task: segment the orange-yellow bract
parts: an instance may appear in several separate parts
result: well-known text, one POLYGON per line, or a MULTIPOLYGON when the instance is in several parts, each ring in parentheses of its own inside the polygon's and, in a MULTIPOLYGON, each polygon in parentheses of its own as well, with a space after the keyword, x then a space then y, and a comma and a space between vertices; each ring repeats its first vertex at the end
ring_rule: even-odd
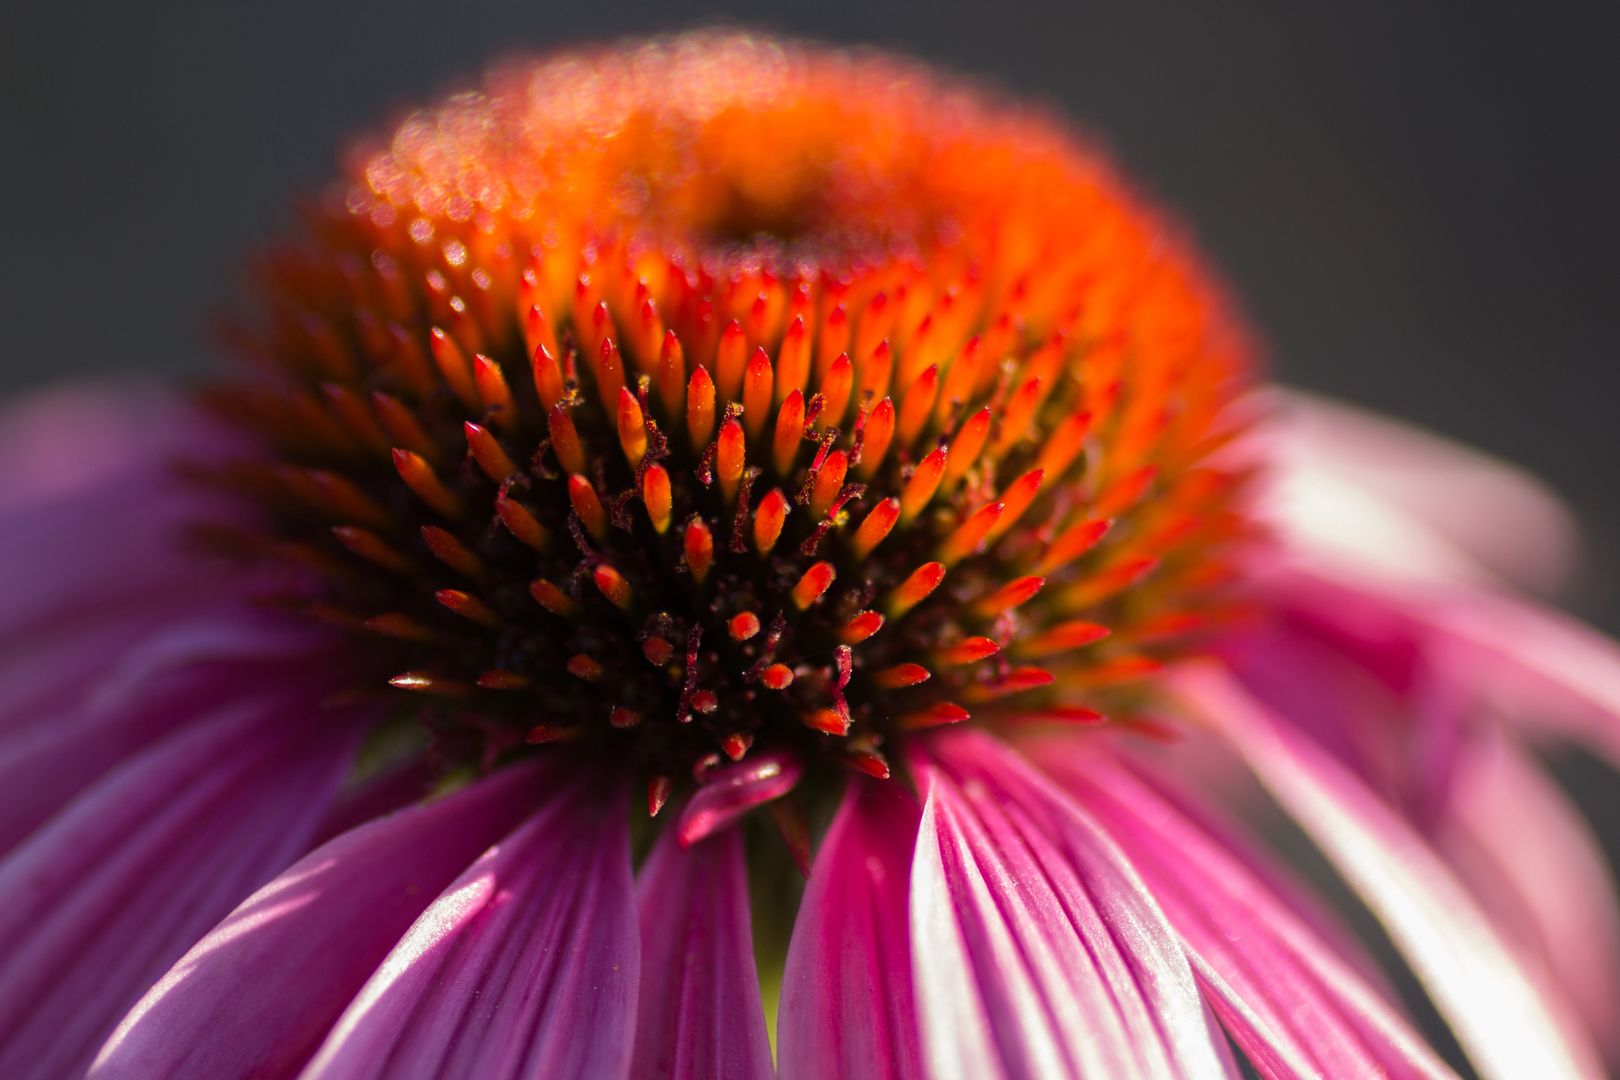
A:
POLYGON ((1241 430, 1248 367, 1243 338, 1176 236, 1097 158, 1049 120, 894 61, 725 35, 698 36, 508 67, 357 151, 346 183, 315 209, 303 243, 266 260, 266 316, 241 336, 265 373, 217 390, 215 401, 257 425, 274 454, 221 470, 263 496, 276 549, 321 567, 324 614, 377 632, 398 655, 401 685, 499 719, 462 728, 485 754, 516 751, 525 740, 616 747, 662 793, 675 777, 768 747, 884 773, 884 748, 908 731, 975 718, 1096 716, 1123 682, 1190 644, 1189 632, 1225 611, 1219 587, 1243 520, 1233 507, 1240 476, 1211 458, 1241 430))

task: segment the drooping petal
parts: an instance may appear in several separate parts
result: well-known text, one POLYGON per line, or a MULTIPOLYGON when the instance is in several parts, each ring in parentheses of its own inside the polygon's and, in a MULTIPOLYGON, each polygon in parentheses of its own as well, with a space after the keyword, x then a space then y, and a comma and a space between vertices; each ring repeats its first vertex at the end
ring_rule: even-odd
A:
POLYGON ((1273 570, 1264 583, 1270 605, 1289 614, 1271 634, 1248 634, 1251 646, 1228 652, 1250 693, 1316 739, 1425 836, 1471 888, 1507 939, 1526 948, 1531 968, 1550 965, 1552 978, 1585 1015, 1596 1038, 1619 1034, 1610 1020, 1620 1007, 1615 971, 1617 904, 1606 871, 1578 816, 1495 720, 1503 714, 1527 728, 1619 744, 1620 715, 1606 719, 1599 705, 1607 667, 1620 651, 1562 618, 1480 586, 1399 586, 1359 568, 1315 556, 1273 570), (1582 680, 1577 689, 1534 671, 1541 657, 1560 666, 1572 651, 1579 659, 1562 676, 1582 680), (1551 627, 1556 646, 1544 650, 1536 626, 1551 627), (1584 700, 1571 690, 1600 688, 1584 700))
POLYGON ((1555 983, 1563 988, 1585 1019, 1589 1030, 1611 1056, 1620 1048, 1620 918, 1620 899, 1600 848, 1587 823, 1547 773, 1506 735, 1498 734, 1472 745, 1459 771, 1436 842, 1499 925, 1547 967, 1555 983))
POLYGON ((155 745, 93 786, 0 863, 0 987, 0 1076, 59 1077, 83 1069, 121 1015, 213 924, 249 893, 303 852, 349 762, 356 740, 342 714, 315 716, 306 700, 284 700, 247 706, 180 732, 155 745))
POLYGON ((1221 730, 1279 802, 1311 836, 1377 914, 1482 1074, 1491 1077, 1601 1077, 1596 1055, 1552 988, 1542 987, 1524 968, 1464 887, 1417 834, 1338 762, 1249 698, 1235 682, 1212 667, 1188 667, 1169 677, 1188 704, 1221 730))
POLYGON ((1274 588, 1311 598, 1309 602, 1406 621, 1412 635, 1422 637, 1433 663, 1446 678, 1500 708, 1517 724, 1588 744, 1620 766, 1620 644, 1568 616, 1487 588, 1415 587, 1365 573, 1362 568, 1326 559, 1299 557, 1275 576, 1274 588))
POLYGON ((1414 603, 1414 616, 1424 620, 1440 638, 1439 657, 1456 678, 1466 680, 1505 708, 1516 721, 1586 743, 1620 767, 1620 644, 1567 616, 1498 594, 1483 592, 1445 598, 1426 605, 1414 603))
POLYGON ((1087 754, 1064 741, 1053 740, 1036 752, 1038 762, 1065 785, 1120 843, 1189 949, 1198 980, 1223 1024, 1263 1076, 1277 1078, 1376 1076, 1436 1079, 1452 1075, 1398 1014, 1296 914, 1290 902, 1267 885, 1276 868, 1261 869, 1252 852, 1239 852, 1187 810, 1106 754, 1087 754))
POLYGON ((921 1080, 923 1073, 912 973, 912 951, 908 918, 910 870, 921 812, 914 798, 896 782, 856 780, 847 793, 819 851, 794 926, 784 974, 778 1024, 781 1080, 818 1080, 825 1077, 862 1075, 879 1080, 921 1080))
POLYGON ((1475 450, 1372 413, 1307 395, 1283 394, 1269 433, 1274 442, 1266 459, 1276 466, 1263 510, 1282 522, 1294 542, 1315 546, 1404 577, 1418 571, 1448 580, 1479 566, 1523 587, 1549 591, 1562 582, 1573 562, 1577 547, 1575 521, 1554 494, 1523 470, 1475 450))
POLYGON ((582 777, 560 785, 526 823, 489 850, 427 908, 344 1012, 303 1074, 306 1080, 357 1080, 367 1077, 497 1080, 522 1077, 550 1080, 610 1080, 627 1075, 633 1038, 639 961, 626 814, 616 792, 601 791, 597 777, 582 777))
POLYGON ((1225 1076, 1186 957, 1176 935, 1129 864, 1093 820, 994 739, 973 731, 940 738, 917 756, 916 771, 926 799, 912 875, 912 940, 920 1019, 928 1069, 938 1077, 1084 1076, 1189 1078, 1225 1076))
POLYGON ((636 881, 642 945, 641 976, 632 1076, 649 1080, 704 1080, 714 1077, 754 1080, 773 1076, 771 1053, 754 959, 745 857, 740 832, 730 829, 685 848, 670 830, 664 830, 636 881))
POLYGON ((95 1061, 90 1074, 97 1078, 197 1078, 288 1075, 302 1065, 358 991, 426 906, 495 840, 509 830, 536 801, 546 772, 531 765, 505 770, 435 803, 414 807, 357 828, 314 850, 240 905, 177 963, 126 1016, 95 1061))

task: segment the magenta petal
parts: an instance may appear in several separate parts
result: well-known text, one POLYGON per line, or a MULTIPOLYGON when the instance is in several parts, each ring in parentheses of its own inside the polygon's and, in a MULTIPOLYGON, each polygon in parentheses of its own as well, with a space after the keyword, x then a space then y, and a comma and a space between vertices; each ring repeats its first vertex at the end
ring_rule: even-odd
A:
POLYGON ((1072 748, 1054 741, 1038 758, 1119 841, 1192 954, 1195 974, 1225 1027, 1263 1076, 1291 1080, 1316 1076, 1448 1077, 1453 1075, 1389 1005, 1295 914, 1290 902, 1265 884, 1276 871, 1251 868, 1253 854, 1241 853, 1117 761, 1100 754, 1076 758, 1072 748))
POLYGON ((733 823, 750 810, 784 795, 795 787, 803 773, 803 767, 796 755, 779 752, 751 755, 742 762, 716 769, 705 776, 703 783, 683 809, 676 829, 681 842, 690 845, 733 823))
POLYGON ((8 792, 0 807, 0 852, 7 852, 86 787, 156 739, 190 723, 214 717, 244 699, 242 694, 216 677, 211 679, 193 677, 157 687, 106 706, 87 703, 48 717, 49 721, 0 738, 0 791, 8 792))
POLYGON ((200 577, 198 556, 174 542, 176 529, 206 514, 217 520, 226 515, 203 509, 209 498, 204 489, 175 476, 172 459, 185 454, 208 460, 222 443, 218 432, 176 396, 127 385, 51 390, 0 410, 0 463, 9 481, 0 495, 0 588, 7 600, 0 612, 0 647, 10 649, 29 636, 109 604, 137 598, 160 599, 172 587, 200 577))
POLYGON ((72 499, 72 505, 40 510, 0 529, 0 582, 8 601, 0 613, 0 647, 11 649, 35 633, 49 632, 110 605, 160 602, 176 590, 189 589, 198 577, 208 577, 207 564, 174 540, 188 509, 194 516, 200 510, 168 504, 140 477, 100 499, 72 499), (109 543, 108 527, 118 528, 117 543, 109 543))
POLYGON ((89 789, 0 864, 0 938, 9 944, 0 954, 0 1075, 14 1078, 63 1076, 83 1069, 121 1015, 208 929, 249 893, 302 853, 349 763, 355 741, 342 717, 328 714, 311 725, 307 705, 241 708, 214 721, 179 732, 138 756, 89 789))
POLYGON ((50 626, 33 627, 18 639, 0 646, 0 736, 48 725, 86 699, 114 660, 176 621, 190 617, 200 605, 194 596, 179 596, 164 600, 105 605, 80 617, 50 626))
POLYGON ((778 1027, 781 1080, 819 1080, 826 1077, 864 1076, 879 1080, 919 1080, 923 1075, 912 972, 912 951, 908 919, 910 871, 920 814, 915 798, 896 781, 854 780, 818 853, 795 923, 783 978, 778 1027))
POLYGON ((926 798, 912 877, 911 919, 919 1014, 929 1072, 940 1077, 1090 1076, 1186 1078, 1226 1076, 1192 973, 1177 936, 1123 856, 1093 820, 996 740, 973 731, 937 738, 915 765, 926 798))
POLYGON ((279 695, 287 680, 281 664, 307 666, 307 654, 328 639, 304 626, 288 626, 251 611, 233 610, 227 614, 199 615, 149 629, 147 639, 118 656, 96 655, 100 670, 75 702, 58 710, 41 710, 41 720, 0 736, 0 791, 9 792, 0 809, 0 852, 7 851, 80 791, 148 745, 180 728, 251 702, 279 695))
POLYGON ((487 1080, 522 1077, 550 1080, 610 1080, 627 1075, 633 1038, 639 959, 626 814, 618 792, 600 790, 598 777, 585 777, 559 787, 527 822, 491 848, 425 910, 350 1004, 304 1073, 305 1080, 355 1080, 366 1077, 487 1080))
POLYGON ((731 829, 686 848, 667 829, 659 839, 636 881, 642 946, 641 977, 632 1075, 640 1080, 752 1080, 772 1077, 772 1059, 754 959, 745 855, 739 830, 731 829))
POLYGON ((532 766, 508 769, 433 804, 414 807, 348 832, 303 858, 247 900, 186 954, 123 1020, 90 1072, 96 1078, 197 1078, 288 1075, 305 1062, 343 1010, 430 901, 533 805, 545 772, 532 766))
POLYGON ((1500 925, 1535 958, 1544 962, 1553 981, 1564 989, 1610 1056, 1620 1052, 1620 901, 1598 841, 1579 812, 1537 762, 1504 734, 1480 739, 1463 760, 1441 827, 1439 846, 1500 925))
POLYGON ((1602 1076, 1597 1057, 1562 1000, 1528 974, 1465 888, 1420 837, 1343 766, 1249 698, 1237 683, 1213 667, 1181 669, 1172 676, 1174 687, 1230 741, 1277 800, 1312 837, 1380 919, 1428 991, 1482 1075, 1493 1078, 1602 1076))

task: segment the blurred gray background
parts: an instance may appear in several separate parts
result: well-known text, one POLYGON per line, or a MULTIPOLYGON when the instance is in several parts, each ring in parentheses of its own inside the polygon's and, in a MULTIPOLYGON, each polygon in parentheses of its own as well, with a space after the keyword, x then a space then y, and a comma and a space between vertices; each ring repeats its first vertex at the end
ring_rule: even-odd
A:
MULTIPOLYGON (((657 3, 426 2, 350 5, 300 0, 245 6, 219 3, 5 5, 0 34, 0 395, 66 376, 129 370, 200 371, 209 363, 204 320, 241 286, 242 256, 286 224, 294 195, 326 180, 341 141, 471 78, 493 54, 719 21, 904 49, 1049 101, 1111 144, 1131 172, 1193 227, 1264 333, 1282 379, 1385 410, 1515 459, 1542 474, 1578 508, 1589 530, 1587 571, 1566 602, 1612 632, 1620 632, 1620 316, 1620 4, 1566 0, 1530 4, 1380 1, 1326 5, 1079 2, 1044 9, 1008 0, 885 7, 845 0, 800 4, 673 0, 657 3)), ((1558 763, 1620 858, 1620 797, 1610 773, 1574 755, 1558 763)))

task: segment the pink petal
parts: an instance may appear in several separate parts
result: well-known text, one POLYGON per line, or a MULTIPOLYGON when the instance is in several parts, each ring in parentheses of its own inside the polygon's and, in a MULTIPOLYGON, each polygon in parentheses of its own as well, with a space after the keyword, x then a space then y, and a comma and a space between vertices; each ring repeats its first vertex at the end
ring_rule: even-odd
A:
POLYGON ((311 1055, 339 1015, 426 906, 492 842, 511 828, 535 802, 544 771, 527 765, 504 770, 442 800, 363 825, 312 852, 253 895, 188 952, 129 1013, 98 1056, 90 1075, 106 1078, 279 1076, 291 1074, 311 1055))
POLYGON ((232 509, 200 486, 185 481, 173 472, 174 458, 212 459, 224 444, 218 431, 175 396, 125 386, 51 391, 6 408, 0 415, 0 466, 12 481, 0 497, 0 588, 7 600, 0 612, 0 645, 8 649, 35 633, 109 605, 134 600, 157 601, 201 577, 207 561, 177 542, 178 531, 191 521, 227 519, 232 509))
MULTIPOLYGON (((164 469, 171 457, 187 444, 197 418, 181 396, 153 384, 111 379, 58 385, 0 404, 0 473, 9 477, 6 486, 0 489, 0 516, 16 511, 26 513, 72 495, 103 488, 136 472, 164 469)), ((219 436, 210 433, 210 446, 219 436)))
POLYGON ((1313 598, 1312 603, 1405 620, 1414 635, 1420 634, 1447 679, 1502 708, 1514 721, 1587 743, 1620 765, 1620 644, 1560 613, 1484 588, 1402 586, 1330 560, 1301 558, 1278 576, 1278 588, 1313 598))
POLYGON ((1273 795, 1321 847, 1380 919, 1485 1077, 1601 1077, 1596 1055, 1569 1018, 1568 1008, 1527 973, 1464 888, 1418 835, 1334 759, 1255 703, 1234 681, 1210 667, 1184 669, 1169 676, 1177 692, 1226 736, 1273 795))
POLYGON ((10 649, 26 642, 30 635, 65 629, 114 605, 161 604, 193 587, 199 578, 211 578, 208 560, 190 555, 177 536, 181 515, 177 508, 167 507, 138 485, 104 499, 29 516, 0 534, 0 585, 8 601, 0 611, 0 648, 10 649), (107 539, 108 522, 138 522, 120 535, 115 545, 107 539))
POLYGON ((910 869, 920 813, 915 799, 897 781, 854 781, 818 853, 794 927, 783 979, 778 1025, 781 1080, 819 1080, 824 1077, 865 1076, 880 1080, 919 1080, 923 1075, 911 965, 912 951, 908 921, 910 869))
POLYGON ((1275 868, 1260 868, 1253 853, 1238 851, 1196 818, 1106 755, 1078 752, 1072 740, 1052 741, 1039 752, 1039 763, 1064 783, 1122 846, 1189 949, 1197 977, 1221 1021, 1263 1076, 1279 1078, 1370 1076, 1439 1078, 1453 1075, 1390 1006, 1294 912, 1291 902, 1265 884, 1275 868))
POLYGON ((1238 656, 1245 684, 1273 709, 1308 729, 1434 842, 1534 967, 1552 964, 1552 978, 1580 1008, 1595 1036, 1613 1041, 1620 1000, 1615 972, 1620 904, 1584 825, 1546 778, 1486 718, 1480 699, 1517 719, 1614 742, 1620 723, 1544 676, 1526 672, 1541 656, 1558 665, 1573 651, 1579 659, 1564 675, 1601 688, 1608 644, 1556 616, 1479 587, 1398 588, 1351 568, 1314 559, 1270 576, 1273 603, 1310 619, 1291 619, 1271 641, 1238 656), (1337 670, 1310 671, 1308 642, 1320 639, 1323 658, 1336 662, 1337 670), (1376 749, 1384 765, 1373 769, 1374 754, 1344 754, 1343 737, 1376 749), (1553 645, 1515 648, 1513 642, 1547 636, 1537 625, 1553 629, 1553 645), (1389 691, 1382 697, 1368 697, 1369 673, 1389 691), (1323 727, 1341 732, 1340 741, 1323 738, 1323 727), (1324 697, 1320 685, 1343 688, 1324 697), (1557 634, 1560 623, 1576 641, 1557 634))
POLYGON ((498 1080, 509 1077, 608 1079, 627 1075, 633 1038, 639 961, 625 801, 593 775, 561 785, 527 823, 491 848, 426 909, 345 1011, 302 1076, 307 1080, 354 1080, 365 1077, 498 1080))
POLYGON ((217 716, 244 700, 229 672, 215 672, 162 687, 153 687, 145 696, 133 697, 113 708, 82 707, 49 724, 0 741, 0 789, 10 793, 0 806, 0 852, 7 852, 85 788, 155 740, 197 720, 217 716))
POLYGON ((745 856, 739 831, 731 828, 687 848, 667 828, 656 844, 636 883, 642 944, 641 979, 632 1075, 647 1080, 769 1079, 774 1073, 754 958, 745 856))
POLYGON ((112 660, 125 654, 130 648, 178 620, 189 618, 199 607, 198 598, 189 595, 103 606, 81 617, 52 625, 30 627, 26 635, 0 648, 0 735, 48 725, 57 717, 76 707, 87 697, 112 660))
POLYGON ((1546 964, 1553 982, 1566 992, 1608 1054, 1620 1053, 1620 962, 1620 901, 1599 844, 1583 817, 1541 767, 1507 737, 1499 735, 1473 747, 1462 763, 1437 843, 1486 906, 1497 925, 1503 927, 1536 959, 1546 964))
POLYGON ((1423 569, 1444 580, 1479 566, 1524 587, 1548 591, 1562 583, 1574 561, 1577 547, 1575 522, 1556 496, 1531 475, 1506 462, 1385 417, 1308 395, 1284 395, 1270 436, 1275 444, 1267 458, 1277 466, 1266 505, 1299 543, 1314 545, 1403 577, 1423 569))
POLYGON ((704 777, 703 784, 694 794, 683 809, 677 825, 677 832, 682 843, 690 845, 730 825, 754 808, 784 795, 794 788, 803 774, 803 767, 796 755, 779 752, 751 755, 742 762, 715 769, 704 777))
POLYGON ((183 529, 199 521, 227 522, 239 511, 206 487, 180 478, 174 468, 175 459, 215 460, 230 442, 215 426, 197 415, 181 396, 150 387, 110 382, 52 389, 0 407, 0 472, 8 481, 0 490, 0 623, 0 733, 48 726, 76 703, 118 654, 153 630, 196 609, 242 595, 247 577, 228 573, 181 541, 183 529))
POLYGON ((1314 610, 1298 606, 1292 590, 1285 596, 1264 595, 1261 599, 1271 617, 1223 641, 1223 659, 1253 694, 1287 715, 1297 717, 1296 725, 1378 790, 1398 801, 1409 791, 1443 788, 1444 775, 1420 762, 1412 750, 1415 721, 1412 699, 1416 697, 1421 661, 1420 643, 1402 628, 1358 618, 1359 610, 1333 605, 1314 610), (1336 688, 1332 694, 1323 694, 1324 685, 1336 688))
POLYGON ((192 943, 235 904, 303 851, 351 759, 355 726, 336 714, 311 717, 307 703, 283 701, 247 706, 171 736, 127 763, 88 790, 0 864, 0 970, 0 1076, 58 1077, 83 1069, 120 1016, 192 943))
POLYGON ((1449 665, 1455 677, 1479 688, 1519 720, 1588 743, 1620 768, 1620 645, 1572 618, 1494 593, 1444 597, 1424 606, 1414 601, 1414 614, 1442 638, 1441 661, 1449 665))
POLYGON ((978 732, 941 736, 917 756, 916 772, 926 799, 912 878, 912 938, 920 1018, 929 1070, 939 1077, 1097 1076, 1186 1078, 1225 1076, 1186 957, 1175 934, 1134 872, 1097 824, 995 740, 978 732))
POLYGON ((307 675, 326 665, 308 655, 316 645, 329 645, 328 637, 303 625, 288 627, 252 611, 236 609, 226 614, 193 617, 150 628, 145 642, 126 648, 122 656, 97 655, 100 669, 71 706, 41 712, 41 720, 0 737, 0 790, 10 793, 0 808, 0 853, 9 849, 84 788, 150 743, 198 720, 252 701, 278 695, 286 681, 284 665, 295 665, 307 675))
POLYGON ((1444 811, 1463 750, 1472 742, 1487 711, 1480 703, 1477 680, 1459 678, 1436 663, 1436 635, 1375 593, 1346 587, 1327 588, 1309 584, 1297 572, 1272 573, 1256 596, 1273 613, 1270 619, 1228 639, 1222 654, 1249 692, 1327 749, 1422 832, 1428 832, 1444 811))

